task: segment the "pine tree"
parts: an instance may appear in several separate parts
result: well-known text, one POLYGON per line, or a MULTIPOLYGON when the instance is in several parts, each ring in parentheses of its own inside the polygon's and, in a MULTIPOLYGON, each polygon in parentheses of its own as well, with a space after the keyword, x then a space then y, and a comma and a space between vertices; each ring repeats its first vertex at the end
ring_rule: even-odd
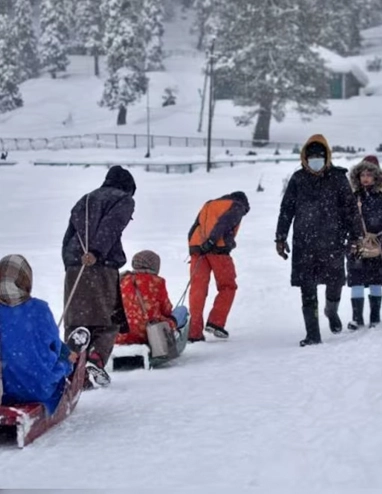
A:
POLYGON ((146 48, 147 70, 153 71, 158 70, 163 70, 163 38, 164 30, 163 25, 164 9, 163 0, 143 0, 143 6, 141 20, 143 24, 143 29, 146 48))
POLYGON ((136 101, 147 91, 147 80, 145 74, 145 60, 144 41, 139 31, 138 12, 133 8, 134 4, 127 0, 105 0, 103 7, 106 20, 104 45, 106 51, 107 65, 109 76, 105 84, 101 105, 113 109, 119 109, 117 121, 118 126, 126 124, 127 107, 136 101))
POLYGON ((102 15, 101 8, 102 0, 79 0, 77 6, 77 23, 79 36, 85 48, 94 58, 94 72, 96 76, 99 76, 99 58, 103 51, 104 20, 102 15))
POLYGON ((41 27, 40 49, 40 55, 42 66, 46 68, 51 74, 52 78, 56 78, 58 72, 65 71, 69 63, 67 52, 68 52, 69 32, 68 19, 66 7, 65 3, 61 0, 42 0, 41 7, 40 23, 41 27))
POLYGON ((198 34, 197 49, 200 50, 208 44, 206 40, 209 30, 208 28, 209 24, 210 18, 213 14, 214 10, 214 0, 194 0, 194 8, 196 12, 195 28, 198 34))
POLYGON ((13 37, 11 26, 8 18, 0 14, 0 113, 11 111, 23 105, 23 101, 18 86, 19 75, 18 71, 17 56, 16 41, 13 37))
POLYGON ((250 108, 237 123, 247 125, 257 116, 257 121, 253 136, 254 141, 268 141, 272 116, 281 121, 285 115, 286 104, 294 102, 298 112, 304 115, 308 115, 327 112, 325 105, 328 89, 328 80, 324 63, 312 49, 312 41, 303 22, 306 0, 234 0, 236 2, 222 3, 217 41, 217 48, 220 55, 217 66, 216 78, 222 74, 233 83, 231 89, 234 95, 235 103, 250 108))
POLYGON ((33 16, 31 0, 16 0, 14 8, 14 17, 12 21, 13 36, 18 45, 18 61, 20 82, 33 78, 38 76, 39 70, 39 64, 37 40, 33 26, 33 16))

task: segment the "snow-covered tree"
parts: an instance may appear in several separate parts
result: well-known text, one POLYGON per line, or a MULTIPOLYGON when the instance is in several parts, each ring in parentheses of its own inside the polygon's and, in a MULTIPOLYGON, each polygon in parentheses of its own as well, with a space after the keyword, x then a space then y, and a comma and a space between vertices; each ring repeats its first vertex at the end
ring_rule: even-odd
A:
POLYGON ((78 0, 76 14, 78 30, 78 34, 81 41, 88 53, 94 57, 94 71, 96 76, 99 76, 99 58, 103 51, 104 20, 102 15, 101 8, 102 0, 78 0))
POLYGON ((17 58, 16 40, 13 38, 13 34, 9 20, 6 16, 0 15, 0 113, 11 111, 23 105, 22 97, 19 90, 18 83, 19 78, 17 58))
POLYGON ((208 29, 210 18, 213 14, 214 0, 194 0, 194 8, 196 12, 195 27, 198 37, 197 45, 197 49, 201 50, 205 46, 206 42, 206 37, 208 33, 208 29))
POLYGON ((40 41, 40 57, 42 66, 46 68, 51 74, 52 78, 56 78, 58 72, 65 71, 69 63, 68 54, 69 31, 67 6, 63 0, 42 0, 41 6, 40 23, 41 34, 40 41))
POLYGON ((216 82, 222 75, 230 81, 235 103, 250 108, 237 123, 247 126, 256 116, 257 120, 253 136, 254 141, 269 140, 270 125, 272 117, 282 121, 285 114, 286 104, 294 103, 297 111, 304 115, 327 113, 325 104, 328 91, 328 77, 323 62, 312 48, 312 41, 302 21, 306 0, 235 0, 235 2, 222 2, 217 39, 217 50, 220 54, 217 65, 216 82))
POLYGON ((13 36, 17 43, 19 74, 20 80, 21 82, 34 77, 37 77, 39 72, 39 64, 37 38, 36 37, 33 26, 33 16, 31 0, 16 0, 14 7, 14 17, 12 21, 13 36))
POLYGON ((138 14, 133 3, 128 0, 104 0, 103 9, 106 21, 104 42, 109 76, 105 84, 101 105, 113 109, 118 109, 117 125, 125 125, 128 106, 136 101, 147 91, 147 80, 145 74, 145 58, 144 41, 140 33, 140 26, 138 20, 138 14))
POLYGON ((146 69, 152 71, 159 70, 163 70, 163 40, 164 28, 163 26, 164 10, 163 0, 143 0, 143 6, 141 18, 145 41, 146 59, 146 69))

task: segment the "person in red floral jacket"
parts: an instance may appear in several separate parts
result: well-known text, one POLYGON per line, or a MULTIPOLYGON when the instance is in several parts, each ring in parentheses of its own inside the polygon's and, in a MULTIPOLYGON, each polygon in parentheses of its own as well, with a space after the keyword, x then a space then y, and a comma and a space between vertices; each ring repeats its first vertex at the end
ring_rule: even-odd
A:
POLYGON ((148 344, 146 328, 147 322, 152 321, 161 322, 165 321, 169 323, 170 327, 175 330, 182 327, 187 323, 188 311, 186 307, 182 306, 176 307, 174 311, 168 295, 165 279, 158 275, 160 268, 160 256, 153 251, 145 250, 134 255, 132 261, 133 272, 129 271, 122 275, 120 283, 123 305, 129 328, 129 333, 121 333, 117 335, 116 344, 148 344), (145 308, 143 309, 137 293, 137 288, 141 295, 145 308))

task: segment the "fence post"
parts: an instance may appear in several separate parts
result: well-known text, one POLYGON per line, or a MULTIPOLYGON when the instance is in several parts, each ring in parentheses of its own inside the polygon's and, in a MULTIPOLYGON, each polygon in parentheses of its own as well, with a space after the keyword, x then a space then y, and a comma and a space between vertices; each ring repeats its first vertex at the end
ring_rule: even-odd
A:
POLYGON ((225 147, 225 140, 223 139, 221 139, 221 146, 224 147, 225 147))
POLYGON ((32 138, 29 139, 30 148, 33 150, 35 149, 34 146, 34 142, 32 138))
POLYGON ((169 136, 169 145, 171 148, 172 144, 172 138, 173 137, 169 136))
POLYGON ((187 136, 185 141, 186 143, 186 147, 189 147, 189 139, 187 136))
POLYGON ((135 133, 133 136, 134 148, 137 148, 137 137, 135 133))
POLYGON ((16 138, 14 139, 15 143, 15 149, 18 150, 19 150, 18 141, 18 139, 16 138))
POLYGON ((193 165, 191 164, 189 164, 189 173, 192 173, 193 171, 193 165))
POLYGON ((119 148, 118 135, 119 134, 115 134, 115 144, 117 150, 119 148))
POLYGON ((150 137, 151 141, 151 148, 152 150, 155 146, 154 147, 155 140, 155 136, 151 135, 150 137))
POLYGON ((166 173, 167 174, 169 174, 170 170, 169 169, 169 165, 167 164, 165 165, 166 173))

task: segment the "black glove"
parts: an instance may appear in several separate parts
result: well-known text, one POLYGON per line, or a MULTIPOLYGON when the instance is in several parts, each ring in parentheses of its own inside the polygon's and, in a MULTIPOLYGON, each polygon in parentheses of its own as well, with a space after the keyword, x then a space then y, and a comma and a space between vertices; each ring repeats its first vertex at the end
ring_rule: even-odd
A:
POLYGON ((285 241, 276 241, 276 248, 278 255, 279 255, 285 260, 289 259, 288 258, 288 255, 286 255, 290 253, 290 248, 288 243, 285 239, 285 241))
POLYGON ((200 247, 201 252, 202 254, 206 254, 210 252, 214 247, 214 242, 211 240, 209 239, 203 243, 200 247))

